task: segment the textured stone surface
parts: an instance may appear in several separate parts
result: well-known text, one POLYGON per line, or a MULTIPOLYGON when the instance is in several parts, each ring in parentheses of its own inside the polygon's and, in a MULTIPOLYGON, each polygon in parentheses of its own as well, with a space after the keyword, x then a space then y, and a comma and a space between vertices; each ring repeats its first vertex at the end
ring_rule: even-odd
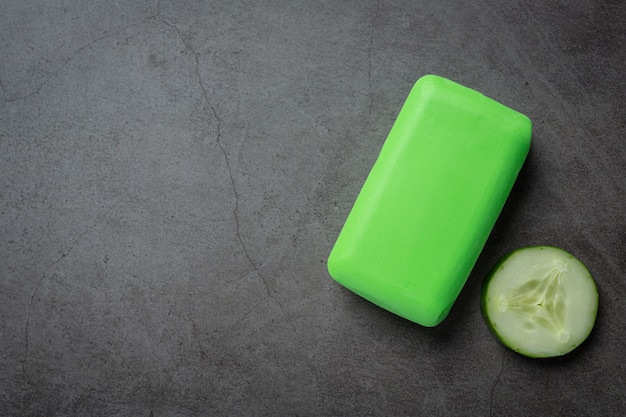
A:
POLYGON ((34 416, 79 415, 135 416, 268 415, 411 415, 460 416, 621 415, 626 405, 625 327, 626 225, 626 77, 626 6, 618 1, 527 2, 359 1, 152 1, 120 2, 27 0, 2 2, 0 14, 0 414, 34 416), (464 290, 447 320, 437 328, 425 329, 383 311, 338 286, 327 275, 324 261, 413 81, 428 72, 442 75, 478 90, 528 115, 534 122, 533 148, 516 186, 464 290), (575 253, 591 270, 600 286, 601 310, 592 338, 576 353, 555 361, 528 360, 502 348, 490 334, 481 317, 478 302, 481 279, 499 258, 517 247, 538 244, 555 245, 575 253))

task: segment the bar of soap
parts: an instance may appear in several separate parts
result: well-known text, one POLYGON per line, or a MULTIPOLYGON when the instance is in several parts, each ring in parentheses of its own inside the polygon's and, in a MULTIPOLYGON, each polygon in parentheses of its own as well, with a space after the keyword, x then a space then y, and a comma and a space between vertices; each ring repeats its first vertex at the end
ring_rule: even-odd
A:
POLYGON ((417 81, 407 98, 360 192, 329 256, 327 266, 332 278, 350 290, 381 307, 418 324, 430 327, 439 324, 448 314, 464 285, 499 215, 529 151, 532 125, 527 117, 473 90, 439 76, 427 75, 417 81))

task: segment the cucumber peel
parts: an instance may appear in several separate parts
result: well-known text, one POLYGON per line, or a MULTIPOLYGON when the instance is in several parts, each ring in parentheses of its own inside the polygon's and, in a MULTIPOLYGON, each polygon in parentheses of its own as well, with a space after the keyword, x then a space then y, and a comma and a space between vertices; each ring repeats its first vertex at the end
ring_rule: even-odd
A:
POLYGON ((511 253, 498 263, 484 281, 481 294, 481 309, 488 326, 499 341, 516 352, 532 358, 546 358, 564 355, 575 349, 589 336, 596 320, 599 296, 595 282, 585 265, 571 254, 561 249, 547 246, 534 246, 519 249, 511 253))

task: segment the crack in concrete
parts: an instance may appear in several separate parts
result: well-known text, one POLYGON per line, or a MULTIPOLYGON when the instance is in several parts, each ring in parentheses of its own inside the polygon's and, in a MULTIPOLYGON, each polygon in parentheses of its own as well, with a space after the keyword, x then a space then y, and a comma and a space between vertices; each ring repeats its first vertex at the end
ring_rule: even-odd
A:
POLYGON ((58 264, 70 254, 78 242, 88 233, 103 222, 103 218, 114 208, 111 208, 96 220, 95 223, 89 226, 78 235, 71 243, 68 249, 62 252, 59 257, 52 262, 44 271, 31 294, 28 309, 24 334, 24 355, 22 365, 22 370, 23 374, 26 374, 30 343, 29 333, 33 307, 35 302, 35 298, 41 286, 46 279, 51 269, 58 264))
POLYGON ((16 96, 11 98, 7 98, 7 92, 5 87, 0 81, 0 90, 3 94, 3 98, 6 103, 11 103, 20 100, 25 100, 40 93, 43 88, 53 79, 60 74, 63 69, 83 51, 106 39, 117 37, 121 33, 131 28, 156 18, 160 12, 160 1, 158 1, 156 7, 158 11, 154 14, 125 26, 114 32, 106 35, 107 30, 105 30, 103 35, 96 38, 75 50, 70 56, 65 59, 57 70, 49 74, 46 78, 35 90, 21 96, 16 96))
POLYGON ((496 379, 496 380, 491 388, 490 398, 489 415, 490 416, 494 415, 493 414, 494 396, 496 386, 500 383, 501 376, 503 372, 504 366, 505 361, 506 351, 503 351, 501 363, 501 367, 496 379))
POLYGON ((275 302, 284 318, 291 328, 297 334, 296 328, 289 318, 283 305, 273 294, 267 279, 249 253, 247 246, 242 236, 239 215, 239 203, 240 197, 236 185, 230 159, 222 141, 222 120, 218 113, 216 108, 209 98, 209 95, 200 73, 200 63, 199 59, 200 55, 185 38, 178 27, 161 16, 158 9, 158 13, 155 17, 157 20, 174 30, 186 49, 194 56, 195 74, 205 102, 209 108, 212 116, 216 124, 216 143, 223 155, 229 177, 229 181, 234 195, 234 203, 233 214, 235 225, 237 239, 241 247, 248 262, 254 269, 257 274, 261 279, 264 285, 268 297, 275 302))
POLYGON ((1 91, 3 96, 3 100, 8 103, 9 102, 6 98, 6 91, 3 83, 1 77, 0 80, 0 91, 1 91))
POLYGON ((379 15, 380 7, 380 0, 377 0, 376 5, 376 11, 372 21, 372 27, 370 33, 367 52, 368 62, 367 74, 368 78, 368 93, 370 98, 370 102, 368 112, 368 119, 371 114, 373 106, 372 83, 371 71, 372 69, 372 54, 374 35, 376 28, 376 23, 379 15))
POLYGON ((260 299, 254 304, 240 317, 234 322, 224 331, 222 333, 219 337, 215 339, 218 343, 222 341, 241 323, 249 317, 252 312, 258 308, 258 306, 267 298, 260 299))

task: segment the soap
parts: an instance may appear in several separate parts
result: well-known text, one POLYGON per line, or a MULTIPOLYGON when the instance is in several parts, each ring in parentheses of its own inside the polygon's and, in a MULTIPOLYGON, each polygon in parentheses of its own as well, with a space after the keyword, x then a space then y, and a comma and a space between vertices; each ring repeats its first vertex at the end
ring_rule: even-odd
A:
POLYGON ((386 310, 426 327, 436 326, 446 317, 462 289, 502 209, 529 151, 532 126, 528 117, 476 91, 439 76, 426 74, 415 83, 397 117, 328 257, 327 265, 330 276, 341 285, 386 310))

